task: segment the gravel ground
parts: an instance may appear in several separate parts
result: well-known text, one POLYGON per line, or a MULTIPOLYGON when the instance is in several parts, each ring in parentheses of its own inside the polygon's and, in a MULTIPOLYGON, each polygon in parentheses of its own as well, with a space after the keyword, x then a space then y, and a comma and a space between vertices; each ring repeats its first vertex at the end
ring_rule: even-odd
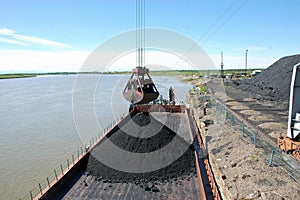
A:
POLYGON ((261 73, 254 77, 254 78, 242 80, 235 80, 234 82, 239 89, 247 91, 252 94, 260 95, 262 99, 267 99, 277 101, 287 101, 289 98, 290 85, 293 66, 300 62, 300 54, 296 55, 283 57, 274 63, 261 73))
MULTIPOLYGON (((207 115, 203 116, 202 108, 192 106, 192 108, 198 120, 198 126, 202 127, 202 135, 205 139, 210 162, 214 175, 219 186, 224 200, 252 199, 263 200, 275 199, 286 200, 292 200, 299 199, 300 193, 300 187, 279 165, 269 166, 270 150, 270 144, 258 137, 256 146, 254 146, 252 137, 248 135, 243 136, 241 128, 239 124, 232 125, 231 117, 225 121, 224 113, 216 107, 207 109, 207 115), (205 121, 213 121, 213 123, 206 124, 205 121)), ((267 133, 270 128, 274 127, 274 123, 267 125, 264 120, 269 120, 267 109, 259 111, 260 120, 250 118, 248 121, 259 124, 262 123, 266 125, 265 129, 267 133), (264 122, 259 122, 261 120, 264 122)), ((196 95, 191 96, 191 105, 202 105, 196 95)), ((241 110, 237 109, 236 112, 246 111, 245 114, 258 113, 256 110, 241 110)), ((233 107, 239 105, 230 99, 229 107, 233 107)), ((281 156, 277 154, 274 157, 274 163, 280 163, 277 159, 281 156)), ((279 135, 274 134, 274 139, 279 135)))
POLYGON ((266 154, 264 149, 259 146, 255 147, 249 138, 243 137, 240 131, 233 127, 232 127, 230 122, 226 122, 224 126, 222 123, 222 131, 217 123, 209 127, 206 133, 209 138, 208 143, 210 159, 213 164, 220 183, 225 191, 226 197, 225 199, 255 199, 259 200, 270 199, 279 199, 281 200, 288 199, 292 200, 299 199, 300 195, 299 185, 295 182, 282 170, 278 167, 272 167, 268 165, 269 154, 266 154))
MULTIPOLYGON (((230 81, 226 80, 224 85, 215 80, 211 80, 207 84, 209 92, 222 103, 239 115, 243 120, 250 124, 263 134, 270 138, 273 142, 261 138, 257 138, 257 145, 254 146, 252 137, 241 135, 242 130, 239 125, 234 126, 231 121, 224 121, 224 114, 212 109, 207 110, 208 115, 204 117, 200 107, 194 107, 194 112, 198 112, 198 124, 204 125, 205 135, 210 161, 218 183, 222 191, 224 199, 288 199, 292 200, 296 199, 300 199, 300 189, 299 184, 295 181, 286 173, 285 165, 278 161, 284 159, 298 172, 300 168, 299 163, 295 162, 293 158, 285 154, 277 153, 274 157, 274 165, 269 166, 270 153, 270 149, 276 148, 277 137, 281 134, 285 134, 287 127, 288 105, 290 83, 293 66, 300 62, 300 55, 294 55, 281 58, 260 74, 251 79, 237 80, 230 81), (214 123, 206 126, 205 125, 205 120, 214 121, 214 123)), ((193 99, 191 105, 202 105, 198 102, 201 98, 196 95, 193 99)))
MULTIPOLYGON (((213 92, 222 87, 219 82, 215 81, 210 81, 207 85, 212 88, 211 93, 228 107, 238 113, 247 121, 256 127, 260 131, 266 135, 268 135, 273 132, 276 124, 277 131, 285 133, 287 128, 288 114, 288 104, 279 101, 261 100, 265 98, 255 94, 251 94, 247 91, 241 90, 232 84, 228 84, 224 86, 224 92, 213 92), (226 96, 226 98, 223 97, 226 96)), ((279 134, 275 135, 270 135, 270 137, 274 142, 274 144, 277 143, 277 139, 279 134)))

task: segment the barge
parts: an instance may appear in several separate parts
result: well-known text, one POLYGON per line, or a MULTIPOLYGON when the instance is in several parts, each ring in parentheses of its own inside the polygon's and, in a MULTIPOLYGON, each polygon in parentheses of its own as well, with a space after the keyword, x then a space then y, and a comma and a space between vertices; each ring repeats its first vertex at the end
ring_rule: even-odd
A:
POLYGON ((102 137, 60 175, 44 189, 34 199, 38 200, 55 199, 220 199, 218 191, 214 185, 212 176, 206 159, 201 156, 201 139, 188 107, 184 105, 170 105, 135 105, 131 111, 113 127, 105 133, 102 137), (130 135, 123 135, 126 130, 126 126, 134 128, 134 124, 138 124, 135 128, 138 134, 142 134, 144 129, 148 129, 147 133, 151 134, 156 133, 149 138, 141 137, 142 140, 130 135), (109 151, 107 145, 111 143, 129 153, 128 158, 124 158, 125 154, 109 151), (115 166, 106 159, 110 157, 113 162, 121 158, 122 166, 115 166), (135 160, 136 154, 141 154, 145 158, 139 161, 135 160), (152 152, 157 152, 154 156, 147 158, 152 152), (154 129, 160 127, 159 131, 154 129), (147 147, 142 148, 143 145, 147 147))

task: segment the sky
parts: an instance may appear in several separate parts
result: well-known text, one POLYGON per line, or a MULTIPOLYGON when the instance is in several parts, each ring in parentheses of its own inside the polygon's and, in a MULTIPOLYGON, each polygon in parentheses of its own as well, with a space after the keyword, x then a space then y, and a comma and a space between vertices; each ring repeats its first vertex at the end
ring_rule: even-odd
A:
MULTIPOLYGON (((90 54, 101 45, 115 36, 136 29, 136 0, 28 0, 24 1, 18 0, 0 0, 0 73, 39 72, 74 71, 80 71, 84 63, 90 54)), ((200 46, 214 62, 216 68, 220 68, 220 55, 223 51, 225 69, 245 68, 245 53, 247 48, 247 64, 249 68, 265 68, 283 56, 299 54, 300 50, 299 26, 300 18, 299 12, 300 8, 300 0, 175 0, 145 0, 145 26, 170 30, 188 37, 200 46)), ((178 63, 178 56, 172 54, 166 55, 159 51, 145 51, 149 64, 174 65, 179 69, 189 69, 185 62, 178 63)), ((135 67, 134 53, 129 53, 117 61, 118 67, 111 69, 122 70, 127 70, 135 67)))

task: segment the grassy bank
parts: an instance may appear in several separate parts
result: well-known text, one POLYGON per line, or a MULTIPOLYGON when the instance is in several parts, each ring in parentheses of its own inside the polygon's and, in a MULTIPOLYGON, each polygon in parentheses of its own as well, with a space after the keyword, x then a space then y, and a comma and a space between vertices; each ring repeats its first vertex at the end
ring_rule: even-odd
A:
MULTIPOLYGON (((150 75, 153 76, 181 76, 185 77, 185 81, 190 82, 200 77, 202 77, 206 75, 210 76, 219 75, 221 71, 215 70, 164 70, 158 71, 152 70, 154 71, 150 71, 150 75)), ((27 73, 5 74, 0 74, 0 79, 25 78, 38 76, 36 75, 60 75, 81 74, 130 74, 133 72, 131 71, 115 71, 113 72, 60 72, 38 73, 27 73)), ((244 71, 240 69, 227 69, 229 70, 224 70, 224 75, 229 74, 230 74, 234 75, 243 73, 244 71)), ((248 69, 246 74, 250 74, 253 69, 248 69)))
POLYGON ((26 78, 35 77, 38 75, 34 74, 0 74, 0 79, 7 79, 22 78, 26 78))

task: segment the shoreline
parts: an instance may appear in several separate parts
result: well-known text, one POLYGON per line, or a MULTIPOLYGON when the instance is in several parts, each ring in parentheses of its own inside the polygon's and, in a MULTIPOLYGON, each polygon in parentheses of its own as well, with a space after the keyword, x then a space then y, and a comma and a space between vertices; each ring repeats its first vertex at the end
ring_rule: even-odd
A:
POLYGON ((11 79, 26 78, 32 78, 37 76, 38 75, 30 74, 0 74, 0 80, 11 79))
MULTIPOLYGON (((154 76, 170 76, 179 77, 179 80, 193 84, 199 77, 203 77, 204 75, 208 75, 217 76, 220 72, 217 70, 163 70, 161 71, 151 71, 151 75, 154 76)), ((40 76, 47 75, 66 75, 87 74, 105 74, 109 75, 120 74, 130 74, 133 72, 131 71, 122 71, 102 72, 98 72, 94 71, 96 72, 40 72, 34 73, 30 72, 16 73, 6 73, 0 74, 0 79, 24 78, 40 76)), ((226 69, 228 70, 224 70, 224 74, 237 74, 241 72, 241 70, 239 69, 226 69)), ((250 74, 251 72, 252 71, 257 69, 248 69, 250 74)))

